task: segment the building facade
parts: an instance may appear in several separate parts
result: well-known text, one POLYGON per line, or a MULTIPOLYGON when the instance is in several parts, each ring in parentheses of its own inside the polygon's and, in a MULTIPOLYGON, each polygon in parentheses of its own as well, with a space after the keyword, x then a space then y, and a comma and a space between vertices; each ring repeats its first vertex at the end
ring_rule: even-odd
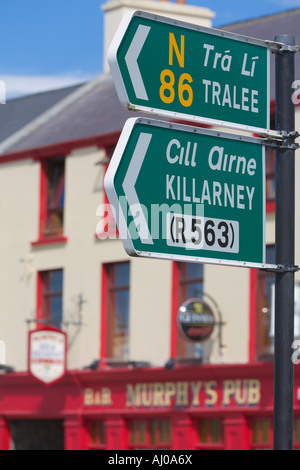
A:
MULTIPOLYGON (((129 257, 125 252, 109 207, 103 184, 105 172, 125 121, 132 114, 120 106, 110 74, 108 70, 91 82, 67 91, 57 102, 44 100, 44 109, 24 122, 21 129, 11 128, 0 144, 0 273, 1 285, 0 308, 0 412, 0 449, 241 449, 272 448, 273 382, 273 309, 274 275, 255 269, 129 257), (66 339, 66 370, 52 383, 44 369, 38 378, 33 376, 31 365, 30 334, 34 331, 46 331, 49 326, 55 331, 63 331, 66 339), (214 326, 208 338, 201 342, 189 341, 181 333, 177 322, 179 306, 191 298, 200 298, 209 306, 214 318, 214 326)), ((179 3, 143 1, 143 8, 134 0, 116 0, 106 3, 108 44, 111 33, 124 11, 136 7, 166 16, 174 16, 210 27, 213 12, 179 3)), ((288 34, 297 35, 300 10, 225 27, 235 32, 270 40, 283 26, 288 34)), ((267 213, 266 228, 267 262, 274 262, 275 225, 275 151, 268 150, 266 157, 266 185, 267 213)), ((294 447, 300 446, 300 378, 295 355, 294 424, 294 447)), ((299 277, 296 273, 295 340, 300 336, 298 296, 299 277)), ((31 104, 21 98, 4 106, 14 106, 15 114, 31 104)), ((300 215, 298 189, 296 184, 296 234, 300 215)), ((274 90, 271 86, 271 114, 274 120, 274 90)), ((296 130, 300 128, 300 113, 295 106, 296 130)), ((296 156, 296 182, 300 178, 296 156)), ((300 246, 296 239, 296 265, 300 246)))

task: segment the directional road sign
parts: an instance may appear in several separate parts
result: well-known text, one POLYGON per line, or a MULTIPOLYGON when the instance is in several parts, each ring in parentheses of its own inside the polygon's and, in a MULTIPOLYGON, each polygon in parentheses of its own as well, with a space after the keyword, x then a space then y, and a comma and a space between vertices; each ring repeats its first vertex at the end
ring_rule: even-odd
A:
POLYGON ((269 129, 269 52, 274 43, 218 30, 185 23, 139 11, 135 11, 124 17, 109 49, 108 60, 119 98, 122 104, 130 109, 136 110, 193 121, 197 121, 254 131, 260 131, 272 133, 269 129))
POLYGON ((129 255, 188 261, 258 267, 264 266, 265 260, 265 178, 264 157, 265 147, 261 139, 224 133, 206 129, 141 118, 132 118, 126 122, 106 174, 105 181, 106 192, 119 229, 120 237, 129 255))

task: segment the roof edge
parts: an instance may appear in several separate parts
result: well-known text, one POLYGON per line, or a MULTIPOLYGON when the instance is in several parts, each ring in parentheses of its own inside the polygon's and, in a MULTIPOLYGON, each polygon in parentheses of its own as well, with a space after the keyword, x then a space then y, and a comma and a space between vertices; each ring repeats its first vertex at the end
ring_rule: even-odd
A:
POLYGON ((42 125, 46 123, 49 119, 53 117, 87 93, 99 83, 109 77, 109 73, 103 73, 98 76, 94 79, 81 86, 61 100, 49 109, 30 122, 22 128, 1 142, 0 147, 0 156, 4 154, 14 145, 23 138, 27 136, 42 125))
POLYGON ((215 27, 215 29, 219 29, 226 28, 233 26, 239 26, 253 22, 257 22, 262 21, 271 17, 276 17, 288 14, 292 14, 299 10, 300 13, 300 7, 290 9, 277 12, 278 13, 268 14, 256 17, 252 17, 246 20, 241 21, 237 21, 233 23, 228 23, 215 27))
POLYGON ((26 159, 38 160, 49 157, 56 157, 59 155, 69 155, 73 150, 86 147, 87 148, 93 145, 102 148, 114 144, 116 139, 118 138, 122 131, 118 131, 96 136, 86 137, 85 138, 57 143, 42 147, 28 149, 0 155, 0 165, 3 164, 26 159))

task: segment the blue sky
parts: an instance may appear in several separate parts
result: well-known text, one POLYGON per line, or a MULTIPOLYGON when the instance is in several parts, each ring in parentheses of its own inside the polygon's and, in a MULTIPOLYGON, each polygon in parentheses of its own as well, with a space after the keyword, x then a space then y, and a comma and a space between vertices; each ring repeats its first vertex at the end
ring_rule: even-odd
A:
MULTIPOLYGON (((0 0, 0 79, 6 82, 7 98, 33 93, 85 81, 95 77, 102 72, 103 55, 102 57, 103 17, 101 6, 107 0, 0 0)), ((214 27, 220 27, 227 24, 294 8, 300 7, 300 0, 188 0, 186 4, 207 7, 215 12, 214 27)))

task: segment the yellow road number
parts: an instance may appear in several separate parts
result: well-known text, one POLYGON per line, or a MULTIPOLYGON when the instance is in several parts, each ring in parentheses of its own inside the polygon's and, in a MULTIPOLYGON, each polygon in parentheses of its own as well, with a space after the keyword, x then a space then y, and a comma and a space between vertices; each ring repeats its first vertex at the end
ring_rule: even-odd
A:
MULTIPOLYGON (((175 91, 174 87, 175 83, 175 77, 173 71, 166 69, 161 72, 160 78, 161 84, 159 92, 161 100, 165 103, 169 104, 173 102, 175 98, 175 91)), ((192 88, 190 84, 193 81, 191 76, 187 73, 183 73, 180 77, 178 83, 178 97, 180 102, 183 106, 188 107, 192 104, 193 98, 193 92, 192 88)))

